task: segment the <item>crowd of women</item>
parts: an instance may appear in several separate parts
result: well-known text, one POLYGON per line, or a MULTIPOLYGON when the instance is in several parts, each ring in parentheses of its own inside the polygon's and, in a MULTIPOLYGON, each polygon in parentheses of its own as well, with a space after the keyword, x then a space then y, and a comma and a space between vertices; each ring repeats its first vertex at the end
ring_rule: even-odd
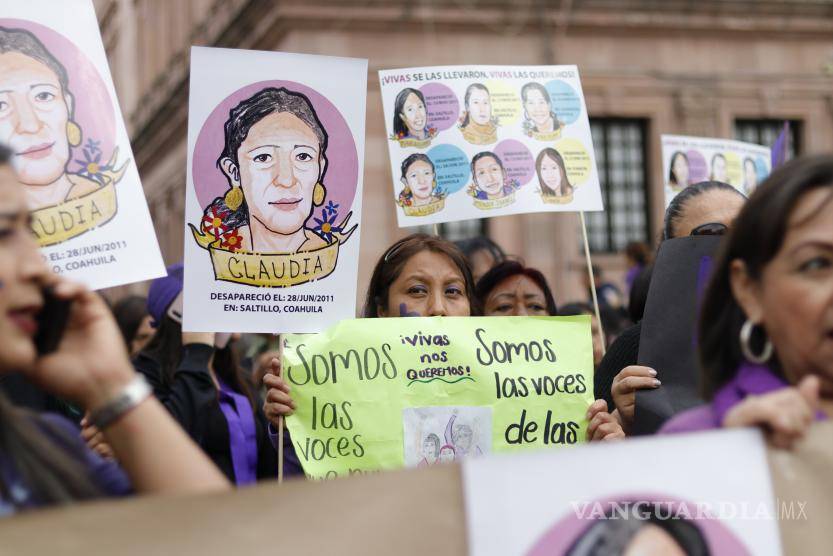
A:
MULTIPOLYGON (((151 285, 147 299, 126 298, 110 309, 100 296, 49 272, 30 232, 25 193, 10 165, 11 151, 0 147, 0 453, 0 514, 103 496, 221 490, 277 476, 276 446, 282 442, 286 474, 303 474, 287 432, 278 439, 279 421, 297 408, 289 386, 281 377, 275 336, 184 333, 181 327, 182 266, 176 265, 151 285), (41 344, 55 306, 69 307, 66 327, 57 346, 41 344)), ((667 210, 662 241, 696 235, 724 235, 701 310, 698 348, 703 405, 670 418, 659 434, 723 427, 761 426, 776 446, 789 448, 815 421, 833 416, 833 155, 797 159, 777 169, 749 198, 722 182, 705 182, 684 188, 667 210)), ((362 317, 558 315, 593 313, 587 304, 558 304, 544 274, 507 255, 483 237, 456 245, 431 235, 415 234, 397 241, 380 255, 367 288, 362 317)), ((641 311, 651 275, 645 253, 635 249, 628 255, 639 267, 629 277, 631 326, 620 331, 602 359, 601 335, 596 336, 595 401, 587 408, 588 442, 625 439, 633 423, 637 390, 662 388, 663 370, 637 366, 641 311)))

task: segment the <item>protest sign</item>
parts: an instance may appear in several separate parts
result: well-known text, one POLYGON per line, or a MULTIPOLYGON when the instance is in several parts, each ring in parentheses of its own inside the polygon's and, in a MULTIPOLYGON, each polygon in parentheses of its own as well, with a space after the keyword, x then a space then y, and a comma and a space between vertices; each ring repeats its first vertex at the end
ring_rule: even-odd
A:
POLYGON ((577 444, 584 441, 587 408, 592 402, 592 347, 589 316, 570 317, 406 318, 345 320, 320 335, 289 335, 284 350, 284 374, 298 408, 287 420, 293 445, 307 475, 320 479, 409 465, 428 466, 473 455, 535 447, 577 444))
POLYGON ((0 142, 13 150, 12 164, 25 189, 31 213, 31 226, 49 268, 96 289, 154 278, 165 273, 163 263, 116 95, 91 0, 26 0, 0 0, 0 103, 0 118, 7 123, 0 127, 0 142))
POLYGON ((388 138, 393 187, 399 226, 403 227, 521 213, 553 211, 601 211, 603 206, 586 108, 577 67, 569 66, 453 66, 382 70, 379 74, 388 138))
POLYGON ((466 461, 463 471, 470 554, 474 556, 582 556, 600 554, 710 554, 714 556, 776 556, 780 554, 778 513, 761 432, 754 429, 656 437, 560 451, 466 461))
POLYGON ((714 180, 730 184, 746 195, 751 194, 758 185, 769 175, 771 168, 771 153, 768 147, 733 140, 669 135, 661 135, 662 149, 663 171, 665 182, 665 202, 667 207, 673 198, 687 186, 701 181, 714 180))
POLYGON ((354 317, 361 212, 367 60, 196 47, 192 48, 189 114, 185 249, 184 329, 193 331, 254 332, 316 332, 337 321, 354 317))
MULTIPOLYGON (((144 496, 65 506, 48 511, 28 511, 0 521, 1 549, 14 556, 52 554, 87 556, 111 547, 120 554, 143 556, 147 554, 257 554, 272 548, 259 532, 268 530, 273 538, 279 538, 281 550, 289 554, 334 554, 356 556, 390 553, 394 545, 398 556, 457 556, 469 553, 474 540, 467 539, 463 481, 459 465, 444 465, 314 483, 300 479, 283 483, 265 481, 247 488, 208 494, 144 496)), ((830 517, 833 513, 833 479, 829 471, 833 465, 833 422, 816 422, 792 450, 766 448, 775 493, 784 555, 830 556, 830 517)), ((714 485, 709 491, 726 486, 732 492, 748 479, 730 462, 735 450, 715 454, 711 435, 686 435, 686 454, 692 459, 673 463, 677 482, 687 483, 692 469, 699 484, 705 474, 698 471, 701 461, 713 470, 712 462, 727 459, 731 473, 720 471, 705 479, 714 485)), ((631 476, 618 473, 618 460, 612 459, 626 443, 608 443, 566 451, 583 453, 607 465, 600 475, 580 468, 574 475, 561 475, 559 458, 548 458, 553 463, 534 478, 548 482, 559 476, 581 488, 601 477, 607 482, 627 483, 631 476), (610 470, 615 460, 616 472, 610 470)), ((638 477, 653 477, 654 453, 648 448, 655 442, 667 447, 662 436, 642 440, 637 460, 627 467, 638 477)), ((518 470, 512 461, 499 457, 501 475, 497 483, 481 485, 484 490, 504 489, 518 470)), ((731 505, 716 508, 733 519, 743 519, 743 506, 738 507, 734 518, 730 517, 731 505)), ((509 524, 518 523, 511 517, 496 528, 496 534, 507 534, 509 524)), ((547 490, 542 491, 535 502, 546 501, 547 490)), ((581 509, 585 500, 580 494, 575 501, 581 509)), ((517 499, 500 500, 500 505, 517 499)), ((777 542, 768 532, 766 539, 777 542)))
POLYGON ((637 390, 632 433, 638 435, 655 433, 668 418, 681 411, 702 403, 699 392, 701 375, 697 353, 697 328, 701 306, 711 274, 714 258, 721 240, 720 236, 689 236, 663 241, 654 264, 640 334, 638 364, 657 370, 662 384, 660 388, 637 390))

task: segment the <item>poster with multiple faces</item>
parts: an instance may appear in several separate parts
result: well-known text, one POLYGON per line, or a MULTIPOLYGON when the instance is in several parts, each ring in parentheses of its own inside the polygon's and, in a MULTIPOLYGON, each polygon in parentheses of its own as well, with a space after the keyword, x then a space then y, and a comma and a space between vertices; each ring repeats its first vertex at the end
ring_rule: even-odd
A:
POLYGON ((709 180, 720 181, 732 185, 747 196, 768 176, 771 170, 771 151, 768 147, 732 140, 670 135, 661 135, 666 207, 673 198, 688 185, 709 180))
POLYGON ((465 460, 463 470, 469 546, 471 556, 522 556, 669 555, 686 554, 720 556, 777 556, 781 554, 778 520, 789 509, 775 499, 763 436, 759 430, 738 429, 633 439, 620 443, 605 443, 564 450, 465 460))
POLYGON ((184 330, 212 332, 319 332, 337 321, 354 317, 360 236, 367 60, 268 52, 192 47, 191 56, 185 246, 184 330))
POLYGON ((0 142, 12 150, 12 164, 23 187, 31 212, 31 226, 45 260, 52 270, 96 289, 150 279, 164 274, 163 262, 115 92, 92 0, 0 0, 0 142))
POLYGON ((446 66, 379 71, 393 182, 392 199, 396 207, 399 227, 403 227, 521 213, 555 211, 601 211, 603 207, 586 107, 577 66, 446 66))

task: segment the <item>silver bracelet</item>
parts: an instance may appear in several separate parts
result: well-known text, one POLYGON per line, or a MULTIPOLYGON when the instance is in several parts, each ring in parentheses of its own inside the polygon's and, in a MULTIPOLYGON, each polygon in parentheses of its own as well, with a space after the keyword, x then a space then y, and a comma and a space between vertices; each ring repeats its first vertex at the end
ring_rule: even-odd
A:
POLYGON ((142 374, 137 374, 135 378, 112 400, 90 414, 89 422, 102 431, 121 417, 152 395, 152 389, 142 374))

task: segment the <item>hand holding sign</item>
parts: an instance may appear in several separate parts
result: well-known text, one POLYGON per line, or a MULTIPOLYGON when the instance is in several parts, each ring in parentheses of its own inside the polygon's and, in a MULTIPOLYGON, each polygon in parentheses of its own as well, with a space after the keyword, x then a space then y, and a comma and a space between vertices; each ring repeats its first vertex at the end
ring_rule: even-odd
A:
POLYGON ((643 366, 633 365, 625 368, 614 378, 611 389, 611 394, 615 407, 621 416, 623 429, 628 432, 633 422, 635 406, 636 390, 658 388, 662 383, 656 378, 657 372, 653 369, 643 366))
POLYGON ((277 358, 273 358, 271 364, 270 372, 264 375, 263 380, 263 384, 268 388, 265 403, 264 401, 263 410, 266 417, 275 427, 278 427, 280 419, 285 416, 292 415, 296 407, 295 403, 290 395, 290 387, 279 374, 281 369, 280 362, 277 358))

